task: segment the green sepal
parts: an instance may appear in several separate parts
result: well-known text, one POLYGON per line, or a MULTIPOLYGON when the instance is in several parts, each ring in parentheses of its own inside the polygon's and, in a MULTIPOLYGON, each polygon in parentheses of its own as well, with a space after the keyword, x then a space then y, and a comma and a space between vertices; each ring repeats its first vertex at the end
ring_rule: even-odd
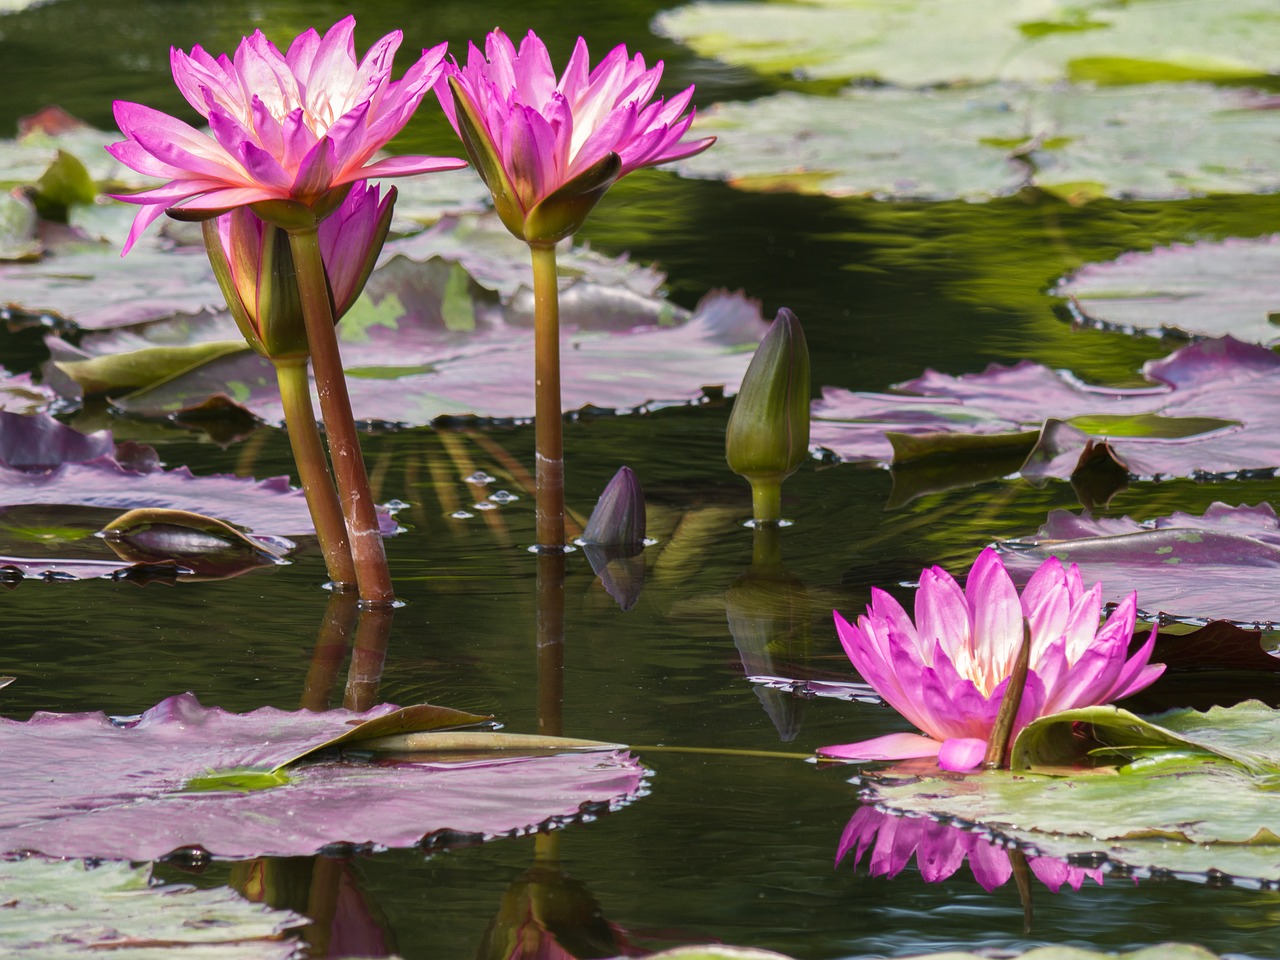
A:
POLYGON ((525 218, 523 237, 529 243, 554 244, 576 232, 604 194, 618 178, 621 170, 621 159, 617 153, 610 152, 598 162, 569 181, 535 205, 525 218))

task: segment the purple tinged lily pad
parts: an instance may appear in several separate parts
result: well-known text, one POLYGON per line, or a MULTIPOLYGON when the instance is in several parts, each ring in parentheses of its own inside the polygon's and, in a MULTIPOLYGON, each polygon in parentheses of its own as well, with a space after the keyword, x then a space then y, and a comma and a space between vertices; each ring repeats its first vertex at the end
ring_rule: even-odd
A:
MULTIPOLYGON (((355 417, 384 424, 425 425, 440 417, 465 416, 504 420, 530 417, 534 414, 532 297, 520 280, 531 276, 526 245, 498 237, 484 219, 448 220, 434 230, 394 246, 338 329, 355 417)), ((572 248, 563 255, 564 279, 561 295, 563 404, 566 412, 589 407, 627 412, 656 405, 697 401, 708 387, 734 387, 740 379, 766 326, 758 303, 738 293, 712 292, 691 313, 660 296, 662 276, 652 270, 572 248)), ((196 350, 238 334, 228 318, 201 314, 88 334, 77 350, 50 336, 59 389, 73 398, 78 392, 65 375, 72 373, 81 381, 134 390, 113 402, 120 411, 140 416, 178 416, 213 400, 236 405, 268 423, 282 423, 283 414, 271 366, 246 349, 205 359, 196 350), (190 368, 147 385, 130 379, 150 367, 128 359, 128 353, 155 347, 192 347, 190 368), (114 356, 116 362, 89 367, 86 362, 114 356)))
POLYGON ((1158 332, 1173 331, 1192 336, 1233 336, 1242 341, 1270 345, 1280 341, 1280 329, 1271 317, 1280 312, 1280 235, 1248 240, 1231 238, 1222 241, 1172 245, 1147 252, 1128 252, 1109 262, 1088 264, 1059 283, 1052 293, 1070 299, 1080 320, 1100 326, 1131 331, 1158 332))
MULTIPOLYGON (((254 532, 254 540, 281 551, 294 546, 286 538, 315 535, 304 495, 283 476, 260 480, 229 475, 196 476, 187 468, 162 469, 152 449, 134 444, 115 445, 108 430, 84 436, 45 414, 25 416, 0 412, 0 575, 47 579, 81 579, 116 575, 135 566, 135 561, 116 556, 105 542, 90 535, 124 512, 141 508, 185 511, 219 519, 254 532)), ((382 533, 390 536, 400 529, 389 512, 379 510, 382 533)))
POLYGON ((859 393, 828 387, 814 404, 811 442, 845 461, 893 462, 894 467, 938 455, 957 457, 989 455, 992 438, 1001 438, 1000 447, 1020 444, 1021 474, 1032 478, 1070 478, 1091 444, 1105 440, 1125 472, 1139 478, 1222 475, 1246 471, 1273 473, 1280 467, 1280 358, 1269 350, 1226 337, 1193 343, 1160 360, 1149 362, 1141 370, 1152 386, 1137 388, 1112 388, 1087 385, 1067 374, 1025 360, 1009 368, 994 364, 981 374, 950 376, 930 370, 917 379, 896 385, 901 394, 859 393))
POLYGON ((1060 510, 1052 511, 1036 535, 998 543, 1007 568, 1018 583, 1024 582, 1047 556, 1057 556, 1065 563, 1077 563, 1085 583, 1102 582, 1105 601, 1117 602, 1136 589, 1139 609, 1145 617, 1196 623, 1219 620, 1246 627, 1271 627, 1280 621, 1280 598, 1274 586, 1280 573, 1280 522, 1270 504, 1235 507, 1215 502, 1201 517, 1179 512, 1143 523, 1129 518, 1091 518, 1060 510))
POLYGON ((586 806, 621 803, 640 792, 645 769, 626 752, 610 751, 452 762, 327 760, 287 766, 280 785, 264 786, 260 778, 351 730, 354 723, 390 716, 396 708, 384 704, 360 715, 346 710, 284 712, 268 706, 243 715, 201 706, 190 693, 164 700, 136 719, 115 722, 102 714, 35 714, 27 723, 0 719, 0 758, 7 788, 0 796, 0 851, 32 850, 55 856, 151 860, 185 848, 199 848, 212 855, 231 858, 310 855, 336 843, 393 847, 409 847, 434 834, 458 834, 486 839, 518 833, 578 816, 586 806), (256 789, 191 789, 207 780, 211 771, 243 771, 256 789))

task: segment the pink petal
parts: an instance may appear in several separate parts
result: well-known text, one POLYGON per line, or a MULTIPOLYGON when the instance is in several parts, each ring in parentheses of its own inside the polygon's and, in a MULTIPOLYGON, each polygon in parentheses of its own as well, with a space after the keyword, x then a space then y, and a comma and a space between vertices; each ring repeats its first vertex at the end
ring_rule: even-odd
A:
POLYGON ((958 652, 969 649, 970 613, 964 593, 954 579, 941 568, 936 567, 922 572, 920 585, 915 596, 915 623, 922 646, 939 642, 949 658, 954 661, 958 652))
POLYGON ((836 759, 863 760, 895 760, 937 756, 941 744, 937 741, 920 735, 908 733, 895 733, 854 743, 821 747, 816 751, 818 756, 836 759))
POLYGON ((983 671, 983 676, 993 681, 987 689, 994 687, 994 681, 1007 676, 1011 671, 1023 638, 1022 606, 1015 587, 998 554, 990 547, 980 553, 966 580, 966 595, 971 613, 972 631, 971 643, 976 669, 983 671))
POLYGON ((982 763, 987 749, 987 741, 975 738, 953 738, 944 742, 938 751, 938 763, 942 769, 961 772, 973 769, 982 763))

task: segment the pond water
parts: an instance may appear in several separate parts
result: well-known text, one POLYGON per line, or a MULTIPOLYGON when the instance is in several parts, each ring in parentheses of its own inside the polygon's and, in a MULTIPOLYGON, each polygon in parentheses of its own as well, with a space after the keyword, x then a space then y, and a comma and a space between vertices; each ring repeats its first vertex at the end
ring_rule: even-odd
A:
MULTIPOLYGON (((906 728, 894 713, 875 704, 804 698, 752 685, 744 671, 769 672, 763 653, 732 633, 726 604, 761 602, 779 635, 768 652, 778 675, 855 680, 831 627, 831 608, 855 615, 873 587, 910 581, 930 562, 961 573, 986 542, 1035 530, 1051 508, 1079 506, 1068 484, 1003 480, 890 506, 890 472, 811 462, 785 485, 784 571, 751 581, 750 492, 722 460, 728 405, 714 402, 626 417, 575 418, 565 425, 569 506, 582 518, 621 463, 638 472, 650 509, 645 588, 633 610, 618 609, 579 552, 567 558, 560 726, 564 734, 633 744, 652 773, 646 795, 621 810, 557 833, 562 897, 646 947, 713 941, 769 948, 806 960, 1065 942, 1115 950, 1189 938, 1220 952, 1273 957, 1280 893, 1237 886, 1114 878, 1055 895, 1038 886, 1030 927, 1013 883, 986 893, 965 871, 943 884, 924 884, 914 865, 890 881, 833 861, 843 827, 858 806, 848 769, 819 769, 800 760, 815 748, 906 728)), ((929 367, 956 374, 1024 357, 1073 370, 1086 381, 1132 383, 1142 361, 1168 353, 1177 342, 1071 328, 1047 287, 1070 267, 1163 241, 1265 233, 1278 220, 1280 198, 1262 197, 1072 207, 1045 197, 929 205, 736 192, 727 185, 643 170, 609 192, 581 236, 599 250, 661 264, 674 301, 690 308, 710 288, 743 289, 773 311, 787 305, 803 320, 812 352, 814 384, 880 391, 929 367)), ((371 434, 364 440, 378 498, 409 503, 399 518, 409 530, 386 544, 403 608, 394 613, 379 697, 394 704, 428 701, 495 715, 513 732, 547 723, 547 673, 540 708, 532 499, 513 466, 532 463, 531 427, 447 433, 420 429, 371 434), (463 520, 450 516, 478 498, 464 478, 480 469, 521 499, 463 520)), ((4 717, 24 718, 37 709, 132 714, 184 689, 231 711, 301 704, 326 603, 323 563, 313 550, 290 564, 225 582, 140 585, 102 581, 20 584, 5 593, 0 673, 19 676, 0 701, 4 717)), ((667 62, 666 91, 697 82, 699 104, 758 96, 772 87, 756 75, 700 60, 647 28, 660 2, 353 2, 63 0, 0 18, 0 131, 49 102, 107 128, 114 97, 179 110, 168 71, 168 45, 225 50, 256 26, 280 39, 355 12, 360 46, 400 26, 409 51, 447 39, 456 52, 498 23, 513 35, 535 28, 561 63, 579 31, 598 50, 623 40, 667 62)), ((535 858, 535 837, 353 858, 349 872, 383 938, 348 950, 426 958, 477 957, 489 925, 535 858)), ((224 448, 197 434, 113 420, 116 437, 144 436, 169 464, 262 477, 290 472, 292 463, 283 433, 265 428, 224 448)), ((1259 503, 1280 493, 1277 481, 1133 484, 1104 513, 1146 518, 1215 501, 1259 503)), ((396 146, 404 151, 454 153, 452 134, 429 102, 396 146)), ((44 354, 29 331, 0 340, 7 369, 34 369, 44 354)), ((161 877, 216 886, 230 881, 235 868, 215 862, 196 873, 161 864, 161 877)), ((1215 696, 1195 680, 1172 685, 1164 706, 1215 696)), ((1280 703, 1280 688, 1254 684, 1247 694, 1280 703)), ((600 945, 573 956, 611 956, 600 945)))

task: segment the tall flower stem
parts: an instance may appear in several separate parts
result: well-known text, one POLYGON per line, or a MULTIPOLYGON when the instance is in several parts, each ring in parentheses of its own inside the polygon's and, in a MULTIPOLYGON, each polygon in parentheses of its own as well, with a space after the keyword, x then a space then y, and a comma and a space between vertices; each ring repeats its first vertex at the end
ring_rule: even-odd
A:
POLYGON ((301 483, 324 557, 329 577, 340 587, 354 585, 356 581, 356 571, 352 557, 345 522, 315 418, 307 373, 307 356, 273 360, 285 415, 288 435, 301 483))
POLYGON ((540 548, 562 550, 565 542, 564 497, 564 476, 560 366, 559 307, 555 244, 530 243, 533 271, 535 307, 535 383, 536 543, 540 548))
POLYGON ((316 228, 289 229, 290 246, 294 258, 308 339, 330 454, 349 537, 360 599, 370 604, 388 604, 394 602, 394 593, 348 393, 337 340, 331 302, 316 228))
POLYGON ((753 518, 758 526, 777 526, 781 518, 781 480, 774 477, 767 478, 752 478, 751 483, 753 507, 753 518))

